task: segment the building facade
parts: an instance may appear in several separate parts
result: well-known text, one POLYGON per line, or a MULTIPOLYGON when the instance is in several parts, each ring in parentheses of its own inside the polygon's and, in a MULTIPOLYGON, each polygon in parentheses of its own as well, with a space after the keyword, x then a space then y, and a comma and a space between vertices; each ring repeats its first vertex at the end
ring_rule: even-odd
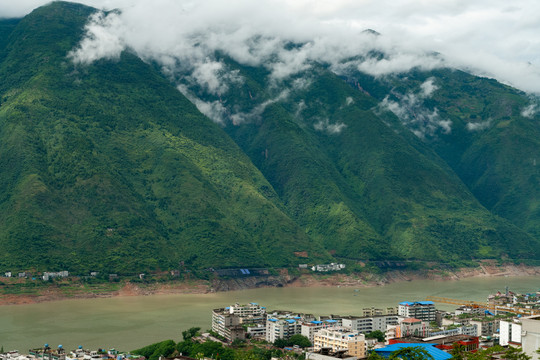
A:
POLYGON ((499 326, 499 345, 506 346, 510 345, 515 346, 520 346, 522 342, 521 336, 522 330, 521 323, 517 320, 509 321, 505 320, 501 320, 499 326))
MULTIPOLYGON (((266 308, 262 307, 255 303, 250 303, 243 306, 237 303, 229 307, 216 309, 212 310, 212 330, 227 339, 227 341, 231 342, 237 339, 246 339, 246 331, 243 325, 247 326, 260 325, 265 330, 266 308)), ((258 329, 257 335, 261 335, 261 329, 258 329)))
POLYGON ((410 302, 406 301, 400 303, 398 307, 398 316, 405 318, 413 318, 422 320, 428 322, 436 321, 436 309, 434 303, 430 301, 410 302))
POLYGON ((532 360, 536 360, 540 359, 540 355, 536 352, 540 347, 540 315, 526 317, 521 319, 522 329, 522 348, 524 352, 528 355, 532 357, 532 360))
POLYGON ((314 336, 314 350, 316 351, 325 348, 329 348, 334 352, 346 350, 349 355, 361 358, 365 357, 365 335, 355 331, 351 331, 349 328, 343 327, 329 327, 331 328, 322 329, 316 332, 314 336))
POLYGON ((367 333, 375 331, 380 331, 385 332, 388 326, 397 325, 399 317, 396 315, 375 315, 377 316, 356 317, 350 316, 342 318, 342 326, 351 328, 354 332, 355 331, 363 333, 367 333))
POLYGON ((266 322, 266 341, 273 343, 278 339, 289 339, 293 335, 297 334, 301 334, 302 326, 302 320, 300 317, 296 318, 291 318, 285 319, 281 318, 275 318, 269 317, 266 322))

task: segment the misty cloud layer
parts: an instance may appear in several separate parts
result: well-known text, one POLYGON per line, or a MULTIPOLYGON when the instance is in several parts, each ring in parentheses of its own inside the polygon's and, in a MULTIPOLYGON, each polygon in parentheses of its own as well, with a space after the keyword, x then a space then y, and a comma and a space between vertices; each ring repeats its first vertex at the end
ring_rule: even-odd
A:
MULTIPOLYGON (((256 65, 267 64, 276 80, 309 68, 310 61, 321 61, 333 64, 338 72, 341 60, 357 55, 364 55, 370 50, 384 51, 388 56, 384 59, 368 58, 355 64, 362 71, 381 76, 390 73, 407 71, 412 67, 431 68, 443 65, 449 65, 491 77, 529 92, 540 93, 540 3, 533 0, 504 1, 500 0, 448 0, 435 2, 411 0, 385 1, 363 0, 338 0, 331 2, 320 0, 300 0, 292 2, 281 0, 263 0, 259 1, 237 0, 225 3, 217 0, 190 1, 164 0, 151 1, 137 0, 85 0, 85 4, 106 9, 120 8, 122 14, 94 17, 88 27, 88 38, 74 55, 78 61, 89 62, 101 57, 114 58, 126 47, 133 49, 142 57, 156 59, 167 65, 188 60, 207 68, 206 57, 214 51, 223 51, 241 63, 256 65), (290 42, 304 46, 284 49, 290 42), (384 35, 378 36, 364 29, 373 29, 384 35), (437 52, 442 56, 428 55, 437 52)), ((34 8, 48 2, 41 0, 19 0, 0 2, 0 17, 23 16, 34 8)), ((220 86, 210 81, 207 85, 214 91, 219 91, 220 86)))
POLYGON ((401 122, 418 137, 423 139, 435 137, 439 134, 449 134, 452 130, 452 121, 450 120, 441 118, 437 108, 431 109, 425 107, 424 100, 430 97, 439 87, 434 83, 434 79, 430 78, 420 85, 417 92, 409 92, 405 94, 401 94, 393 91, 392 96, 395 100, 391 99, 390 96, 386 96, 380 104, 380 109, 390 111, 396 115, 401 122))

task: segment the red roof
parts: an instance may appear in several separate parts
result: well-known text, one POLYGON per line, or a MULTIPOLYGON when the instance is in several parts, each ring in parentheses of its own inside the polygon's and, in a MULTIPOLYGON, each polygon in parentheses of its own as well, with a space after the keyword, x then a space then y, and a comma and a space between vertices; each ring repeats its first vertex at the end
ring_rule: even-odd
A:
POLYGON ((412 323, 421 322, 422 320, 414 318, 407 318, 405 319, 401 322, 412 323))

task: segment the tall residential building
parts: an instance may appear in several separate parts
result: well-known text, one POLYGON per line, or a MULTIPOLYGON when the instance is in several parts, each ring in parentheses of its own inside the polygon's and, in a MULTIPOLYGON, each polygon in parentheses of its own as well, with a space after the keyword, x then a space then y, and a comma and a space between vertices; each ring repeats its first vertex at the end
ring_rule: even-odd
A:
POLYGON ((483 319, 477 320, 473 320, 469 321, 470 326, 471 325, 476 326, 477 330, 476 336, 485 336, 483 337, 492 336, 496 333, 496 330, 499 329, 499 324, 500 320, 499 319, 491 318, 485 318, 483 319))
POLYGON ((356 331, 351 331, 351 328, 341 327, 329 327, 331 328, 322 329, 316 332, 314 336, 314 350, 317 351, 323 348, 331 348, 333 352, 346 350, 348 354, 360 358, 365 357, 365 336, 356 331))
POLYGON ((528 355, 532 357, 532 360, 540 360, 540 355, 536 352, 540 347, 540 315, 525 317, 521 319, 522 325, 522 348, 524 352, 528 355))
POLYGON ((499 326, 499 343, 501 346, 516 345, 521 345, 522 341, 522 328, 520 320, 514 319, 513 321, 501 320, 499 326))
POLYGON ((245 339, 246 331, 242 325, 255 325, 259 324, 264 325, 266 317, 266 308, 254 303, 243 305, 237 303, 229 307, 216 309, 212 310, 212 330, 224 337, 230 342, 231 342, 237 339, 245 339))
POLYGON ((427 337, 428 335, 429 327, 427 323, 419 319, 411 318, 407 318, 402 320, 401 320, 399 324, 396 328, 396 332, 395 337, 398 338, 410 336, 423 337, 427 337))
POLYGON ((398 325, 398 315, 375 315, 377 316, 356 317, 352 316, 342 317, 342 326, 351 328, 353 331, 357 331, 363 333, 367 333, 378 330, 384 332, 387 330, 387 326, 394 325, 398 325))
POLYGON ((301 328, 301 335, 306 336, 313 345, 314 342, 314 334, 319 330, 325 328, 339 326, 339 320, 335 319, 327 319, 325 320, 315 320, 307 322, 302 323, 301 328))
POLYGON ((251 303, 243 305, 236 303, 228 308, 230 313, 238 316, 242 318, 265 318, 266 314, 266 308, 261 306, 257 303, 251 303))
POLYGON ((436 321, 436 311, 434 303, 430 301, 410 302, 406 301, 400 303, 398 307, 398 316, 405 318, 413 318, 422 320, 428 322, 436 321))
POLYGON ((293 335, 297 334, 301 334, 302 326, 302 321, 301 317, 293 318, 275 318, 269 317, 266 321, 266 341, 273 343, 279 338, 284 339, 289 339, 293 335))

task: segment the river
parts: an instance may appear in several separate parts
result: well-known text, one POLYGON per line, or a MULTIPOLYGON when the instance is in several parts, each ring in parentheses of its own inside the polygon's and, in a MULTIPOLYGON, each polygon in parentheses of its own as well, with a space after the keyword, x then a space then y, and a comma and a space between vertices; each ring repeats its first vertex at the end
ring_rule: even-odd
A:
MULTIPOLYGON (((6 350, 17 349, 25 353, 30 347, 38 347, 48 343, 55 347, 60 343, 67 349, 75 349, 79 344, 87 348, 116 348, 122 350, 131 350, 165 339, 181 340, 181 331, 193 326, 199 326, 204 330, 210 327, 212 309, 227 306, 233 303, 257 302, 269 309, 291 310, 322 315, 327 314, 359 315, 364 307, 378 307, 395 306, 402 301, 420 301, 431 295, 467 300, 484 301, 489 293, 504 291, 506 286, 517 292, 532 292, 540 289, 540 277, 519 277, 470 278, 454 281, 441 281, 419 280, 366 288, 343 287, 287 288, 267 288, 206 294, 180 294, 67 300, 25 305, 0 306, 0 345, 6 350)), ((452 306, 437 304, 438 308, 452 310, 452 306)))

